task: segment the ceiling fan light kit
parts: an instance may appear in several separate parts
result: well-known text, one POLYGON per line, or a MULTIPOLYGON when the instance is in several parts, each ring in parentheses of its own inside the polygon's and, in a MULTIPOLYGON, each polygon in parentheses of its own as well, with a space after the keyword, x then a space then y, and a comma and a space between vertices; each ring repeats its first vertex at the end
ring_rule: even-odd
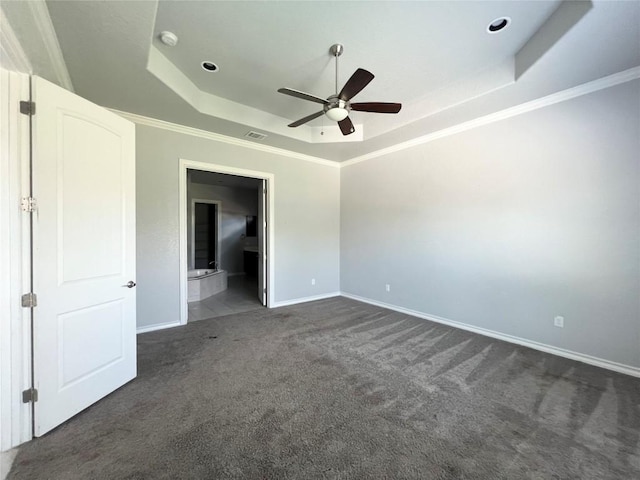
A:
POLYGON ((324 112, 328 118, 334 121, 338 122, 344 120, 348 116, 349 112, 345 107, 344 102, 340 101, 343 104, 331 107, 327 107, 324 112))
POLYGON ((336 71, 336 93, 326 99, 310 94, 289 88, 280 88, 278 92, 323 105, 323 110, 291 123, 287 126, 294 128, 306 123, 325 114, 331 121, 336 121, 343 135, 348 135, 356 131, 348 115, 351 110, 378 113, 398 113, 402 107, 400 103, 371 102, 359 103, 351 103, 350 100, 366 87, 374 78, 373 74, 362 68, 358 68, 345 84, 340 92, 338 92, 338 58, 344 51, 343 45, 335 44, 330 47, 330 53, 335 57, 336 71))

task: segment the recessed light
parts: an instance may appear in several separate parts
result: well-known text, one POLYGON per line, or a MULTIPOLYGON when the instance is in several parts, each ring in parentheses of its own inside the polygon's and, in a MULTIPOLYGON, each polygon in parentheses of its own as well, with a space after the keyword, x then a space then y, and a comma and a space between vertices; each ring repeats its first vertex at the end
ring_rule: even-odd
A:
POLYGON ((511 23, 511 17, 499 17, 490 23, 487 27, 487 33, 493 34, 503 30, 511 23))
POLYGON ((171 47, 175 46, 178 42, 178 37, 172 32, 168 31, 164 31, 160 33, 159 37, 162 42, 166 45, 171 47))
POLYGON ((201 65, 204 70, 210 72, 215 72, 219 70, 219 68, 215 63, 208 61, 203 61, 201 65))

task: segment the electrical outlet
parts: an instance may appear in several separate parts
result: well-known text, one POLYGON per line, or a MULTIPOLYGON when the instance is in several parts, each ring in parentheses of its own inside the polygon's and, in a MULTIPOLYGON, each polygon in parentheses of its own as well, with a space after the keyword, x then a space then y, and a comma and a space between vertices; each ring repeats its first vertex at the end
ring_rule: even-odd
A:
POLYGON ((315 285, 316 283, 316 282, 315 278, 312 278, 311 281, 311 285, 315 285))
POLYGON ((385 288, 387 292, 390 292, 390 284, 386 284, 385 288))
POLYGON ((564 326, 564 317, 560 316, 556 316, 554 319, 554 326, 556 327, 563 328, 564 326))

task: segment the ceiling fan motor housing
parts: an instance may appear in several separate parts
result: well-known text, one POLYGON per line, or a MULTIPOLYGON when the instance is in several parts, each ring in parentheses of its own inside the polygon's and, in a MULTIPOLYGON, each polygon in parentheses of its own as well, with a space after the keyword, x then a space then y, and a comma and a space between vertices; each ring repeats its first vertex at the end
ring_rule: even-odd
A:
POLYGON ((329 103, 325 104, 323 108, 325 113, 329 110, 336 108, 341 108, 350 111, 350 107, 349 103, 339 98, 338 95, 333 95, 326 98, 329 103))

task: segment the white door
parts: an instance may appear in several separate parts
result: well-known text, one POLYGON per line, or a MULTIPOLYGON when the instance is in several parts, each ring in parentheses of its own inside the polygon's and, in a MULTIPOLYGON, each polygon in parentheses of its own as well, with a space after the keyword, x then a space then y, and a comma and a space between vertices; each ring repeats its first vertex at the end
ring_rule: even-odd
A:
POLYGON ((258 191, 258 219, 257 232, 258 254, 258 297, 262 304, 266 306, 266 300, 267 296, 266 291, 266 241, 267 237, 266 232, 266 181, 262 179, 258 191))
POLYGON ((132 123, 94 104, 42 79, 33 77, 33 97, 36 107, 33 119, 33 195, 37 202, 37 212, 33 217, 33 288, 38 304, 34 311, 34 386, 38 392, 38 400, 34 404, 34 435, 40 436, 89 406, 136 376, 136 294, 134 286, 135 272, 135 129, 132 123))

